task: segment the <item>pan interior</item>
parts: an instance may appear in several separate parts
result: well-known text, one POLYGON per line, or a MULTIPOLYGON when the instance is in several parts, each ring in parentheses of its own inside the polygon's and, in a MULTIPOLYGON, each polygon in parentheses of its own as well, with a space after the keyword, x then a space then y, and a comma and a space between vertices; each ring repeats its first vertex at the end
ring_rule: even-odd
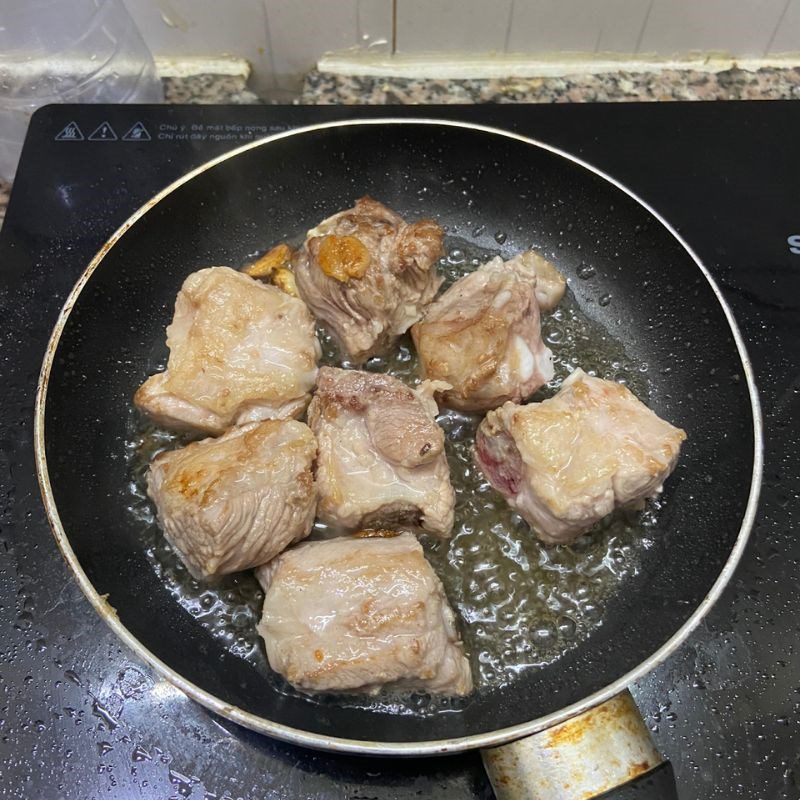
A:
POLYGON ((45 409, 46 455, 54 499, 71 547, 98 594, 106 594, 128 631, 175 672, 225 703, 276 723, 320 735, 379 742, 427 741, 474 735, 527 722, 578 701, 616 680, 658 650, 686 621, 711 588, 734 545, 747 504, 752 467, 753 425, 746 381, 732 334, 714 293, 690 255, 646 209, 608 181, 565 158, 521 141, 467 128, 397 123, 326 128, 268 142, 218 163, 163 197, 108 251, 78 297, 54 354, 45 409), (640 571, 623 582, 589 636, 557 659, 463 700, 429 705, 423 697, 402 698, 393 703, 306 697, 282 689, 263 662, 241 657, 177 603, 151 564, 138 515, 129 513, 131 473, 124 445, 132 439, 131 394, 165 359, 164 333, 178 288, 188 273, 213 264, 239 265, 277 241, 292 238, 368 193, 413 219, 429 215, 443 223, 449 236, 477 249, 509 256, 534 245, 567 275, 576 304, 595 323, 619 341, 634 363, 646 363, 650 407, 690 434, 677 471, 667 483, 663 508, 648 534, 653 543, 642 555, 640 571))

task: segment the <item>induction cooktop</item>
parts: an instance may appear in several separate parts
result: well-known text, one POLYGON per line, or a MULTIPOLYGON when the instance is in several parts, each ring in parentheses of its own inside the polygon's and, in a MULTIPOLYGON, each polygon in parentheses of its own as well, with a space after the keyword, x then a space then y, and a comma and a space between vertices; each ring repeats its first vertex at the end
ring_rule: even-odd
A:
POLYGON ((53 798, 376 798, 490 798, 492 793, 477 754, 408 760, 371 759, 306 751, 251 733, 203 709, 166 683, 120 644, 79 592, 52 539, 36 483, 32 442, 33 407, 37 376, 51 327, 73 283, 109 235, 148 198, 188 170, 245 142, 298 126, 346 118, 414 116, 463 120, 513 130, 575 154, 624 183, 671 222, 708 266, 734 310, 753 361, 765 416, 766 465, 760 512, 745 556, 723 598, 677 653, 631 689, 659 748, 671 760, 681 800, 800 799, 800 545, 794 530, 800 511, 800 102, 768 102, 388 107, 212 106, 48 106, 33 116, 0 240, 0 309, 3 373, 0 545, 0 797, 53 798))

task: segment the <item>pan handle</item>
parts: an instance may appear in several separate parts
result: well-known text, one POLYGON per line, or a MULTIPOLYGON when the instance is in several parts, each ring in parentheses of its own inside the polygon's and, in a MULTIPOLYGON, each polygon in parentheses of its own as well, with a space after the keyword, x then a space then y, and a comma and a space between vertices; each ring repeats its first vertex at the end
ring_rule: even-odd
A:
POLYGON ((482 751, 482 758, 497 800, 587 800, 591 798, 614 798, 641 797, 650 800, 668 800, 677 797, 671 767, 659 753, 630 693, 626 690, 609 700, 561 724, 514 742, 482 751))

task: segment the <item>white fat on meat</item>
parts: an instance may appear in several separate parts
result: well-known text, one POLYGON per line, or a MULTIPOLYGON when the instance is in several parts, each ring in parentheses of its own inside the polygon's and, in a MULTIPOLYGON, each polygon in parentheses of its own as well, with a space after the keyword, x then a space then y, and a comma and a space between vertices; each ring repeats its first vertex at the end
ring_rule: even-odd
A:
POLYGON ((385 532, 378 538, 351 537, 304 543, 282 554, 256 573, 266 591, 258 632, 263 637, 270 666, 298 689, 307 692, 376 692, 381 689, 420 689, 439 694, 464 695, 473 690, 471 675, 450 607, 441 584, 415 537, 407 533, 388 537, 385 532))
POLYGON ((336 531, 351 531, 372 524, 390 524, 418 528, 441 537, 450 536, 454 518, 454 495, 444 448, 444 434, 434 420, 438 410, 432 395, 436 390, 446 388, 446 384, 426 382, 415 391, 393 376, 323 366, 320 371, 317 391, 309 408, 309 424, 317 437, 319 449, 316 472, 320 495, 318 514, 321 521, 336 531))
POLYGON ((195 577, 203 579, 251 568, 269 561, 291 544, 308 536, 313 525, 317 498, 312 469, 316 451, 315 439, 308 425, 294 420, 272 420, 247 424, 233 429, 218 438, 210 438, 158 455, 150 465, 147 477, 148 493, 156 506, 159 523, 165 535, 195 577))
POLYGON ((488 413, 477 432, 475 459, 492 485, 529 524, 540 539, 547 543, 569 543, 617 508, 641 508, 645 499, 657 495, 676 464, 685 432, 657 416, 621 384, 589 376, 578 368, 565 380, 559 392, 552 399, 521 406, 510 402, 488 413))
POLYGON ((443 280, 437 273, 438 261, 443 252, 441 227, 431 219, 408 223, 397 213, 372 198, 365 197, 358 200, 354 207, 333 215, 308 232, 305 243, 294 256, 293 265, 298 292, 314 314, 337 340, 343 353, 355 363, 361 363, 369 357, 387 352, 398 338, 420 319, 424 309, 433 299, 443 280))
POLYGON ((547 312, 555 308, 564 296, 566 289, 566 280, 553 264, 535 251, 528 250, 509 260, 509 264, 519 265, 520 270, 534 273, 536 277, 535 295, 541 311, 547 312))
POLYGON ((191 274, 185 280, 176 300, 173 319, 167 330, 167 343, 170 353, 166 370, 148 378, 135 394, 134 404, 161 425, 174 429, 187 429, 217 435, 230 426, 266 419, 280 419, 300 416, 307 407, 316 379, 320 348, 313 319, 304 303, 280 290, 227 267, 211 267, 191 274))
POLYGON ((429 307, 422 321, 412 327, 412 336, 418 352, 423 376, 449 383, 452 387, 436 396, 443 405, 465 411, 481 411, 497 407, 507 401, 518 402, 527 398, 553 377, 552 355, 541 339, 540 307, 550 309, 560 301, 565 289, 565 280, 550 263, 529 250, 505 262, 498 256, 457 281, 429 307))

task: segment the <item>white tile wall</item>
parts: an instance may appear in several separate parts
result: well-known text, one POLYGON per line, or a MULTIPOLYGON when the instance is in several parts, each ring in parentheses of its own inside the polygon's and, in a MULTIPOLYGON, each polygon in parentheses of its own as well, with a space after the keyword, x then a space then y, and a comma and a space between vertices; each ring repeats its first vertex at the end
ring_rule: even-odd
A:
POLYGON ((514 0, 507 48, 507 52, 530 53, 548 53, 563 51, 589 53, 602 52, 635 53, 647 16, 649 0, 547 0, 514 0))
POLYGON ((506 45, 513 0, 482 0, 474 2, 462 0, 397 0, 397 51, 402 53, 476 50, 483 52, 504 52, 506 45))
POLYGON ((296 88, 299 77, 310 69, 323 52, 357 46, 390 48, 392 36, 392 0, 124 0, 154 55, 162 56, 214 56, 230 54, 246 58, 252 64, 256 87, 260 89, 281 88, 296 88))
POLYGON ((776 54, 787 53, 800 53, 800 0, 787 0, 785 11, 782 15, 775 27, 774 35, 769 45, 768 52, 776 54))
POLYGON ((644 53, 652 52, 667 55, 680 54, 689 51, 722 51, 741 56, 760 56, 766 53, 779 19, 787 4, 787 0, 679 0, 653 0, 652 6, 640 45, 640 51, 644 53))
MULTIPOLYGON (((667 57, 697 51, 720 51, 737 56, 762 56, 768 53, 800 52, 800 0, 397 0, 397 48, 400 53, 467 51, 473 53, 506 52, 539 55, 563 52, 653 54, 667 57)), ((298 78, 326 51, 369 46, 387 50, 392 39, 392 0, 124 0, 154 53, 163 56, 231 54, 247 58, 253 65, 258 88, 295 88, 298 78)))
POLYGON ((359 46, 379 50, 383 52, 389 52, 392 45, 392 0, 359 0, 356 4, 357 38, 359 46))
POLYGON ((366 45, 373 41, 391 42, 392 13, 390 0, 265 0, 274 72, 281 88, 285 88, 294 81, 294 76, 307 72, 322 52, 366 45))
POLYGON ((267 50, 266 15, 263 0, 224 0, 220 3, 209 0, 125 0, 125 5, 134 19, 153 53, 160 56, 232 55, 248 59, 253 66, 254 74, 266 77, 267 83, 271 83, 272 68, 267 50))

